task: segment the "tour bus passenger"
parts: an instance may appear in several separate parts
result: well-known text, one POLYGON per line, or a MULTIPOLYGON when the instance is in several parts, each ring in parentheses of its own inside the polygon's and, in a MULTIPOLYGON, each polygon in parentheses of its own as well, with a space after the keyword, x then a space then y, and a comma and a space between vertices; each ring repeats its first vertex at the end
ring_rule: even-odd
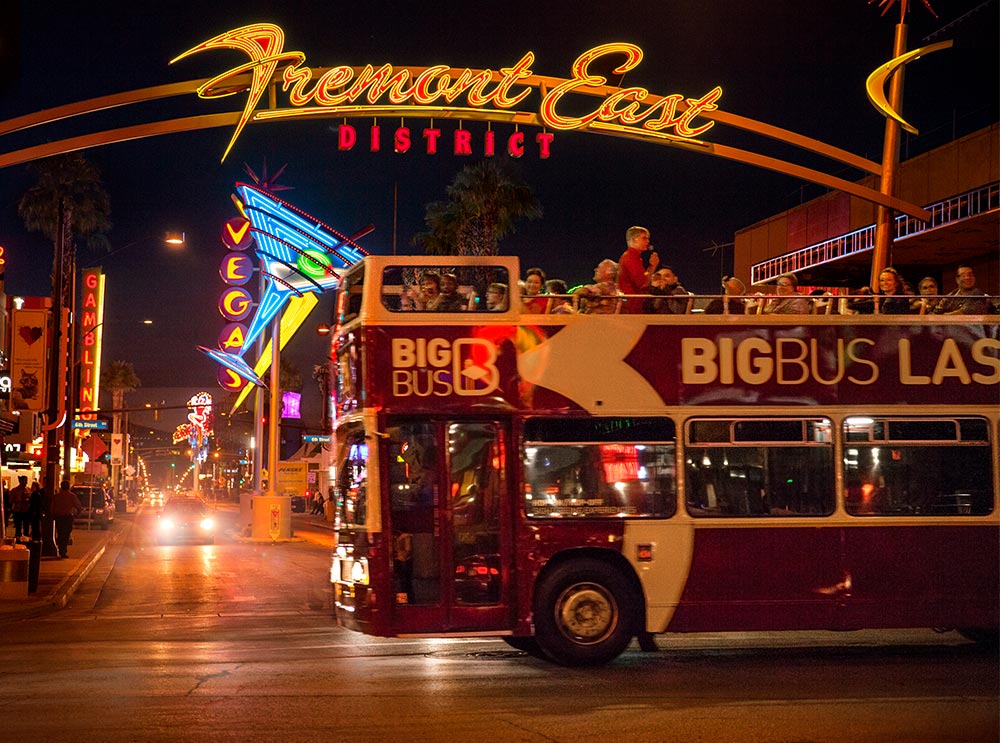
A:
POLYGON ((526 269, 522 297, 522 313, 543 314, 548 306, 548 298, 542 293, 547 276, 541 268, 534 267, 526 269))
POLYGON ((848 314, 874 314, 874 300, 871 289, 867 286, 863 286, 854 292, 854 298, 850 299, 848 303, 848 314))
POLYGON ((468 301, 458 290, 458 281, 457 276, 453 273, 445 273, 441 275, 440 288, 440 294, 434 307, 438 311, 451 312, 462 311, 466 309, 468 301))
POLYGON ((763 309, 764 314, 809 314, 810 310, 809 300, 797 292, 798 280, 792 273, 785 273, 778 276, 776 281, 777 291, 776 298, 769 301, 763 309))
POLYGON ((910 310, 909 299, 904 295, 903 280, 897 271, 891 267, 886 267, 879 274, 878 278, 879 286, 877 310, 878 314, 909 314, 910 310))
MULTIPOLYGON (((648 229, 640 226, 632 226, 626 230, 626 249, 619 259, 618 291, 627 295, 636 295, 648 293, 651 283, 650 277, 659 265, 659 255, 654 251, 650 254, 648 268, 643 264, 642 253, 650 248, 650 233, 648 229)), ((643 312, 643 301, 637 297, 632 297, 625 300, 620 312, 635 314, 643 312)))
POLYGON ((937 280, 932 277, 928 276, 921 279, 918 285, 919 296, 910 301, 911 312, 915 313, 924 314, 932 312, 940 300, 938 296, 940 292, 939 286, 937 280))
POLYGON ((569 301, 566 295, 568 290, 565 281, 558 279, 551 279, 546 282, 545 287, 547 293, 549 296, 548 314, 577 314, 569 301))
POLYGON ((487 287, 486 294, 486 310, 494 312, 501 312, 507 310, 507 285, 503 283, 492 283, 487 287))
POLYGON ((440 275, 434 271, 425 271, 419 278, 417 285, 408 287, 404 290, 401 300, 402 309, 407 310, 427 311, 435 309, 440 297, 441 281, 440 275))
POLYGON ((688 296, 688 292, 679 283, 678 277, 670 266, 660 265, 650 278, 651 286, 647 291, 651 296, 643 302, 643 311, 647 314, 686 314, 689 299, 668 299, 668 297, 688 296))
POLYGON ((809 297, 812 304, 812 310, 814 314, 836 314, 833 302, 833 296, 830 292, 820 289, 816 289, 809 293, 809 297))
POLYGON ((704 314, 725 314, 727 304, 729 314, 742 315, 746 313, 746 301, 740 297, 746 293, 745 283, 736 277, 723 277, 722 284, 727 297, 714 299, 705 307, 704 314))
POLYGON ((603 259, 594 270, 594 284, 584 286, 577 289, 574 293, 578 301, 584 301, 584 305, 580 311, 584 314, 618 314, 621 301, 617 283, 619 268, 617 263, 609 259, 603 259))
POLYGON ((938 303, 934 310, 934 314, 989 314, 991 310, 989 299, 981 290, 976 287, 976 279, 972 268, 967 265, 959 265, 956 272, 957 287, 938 303))

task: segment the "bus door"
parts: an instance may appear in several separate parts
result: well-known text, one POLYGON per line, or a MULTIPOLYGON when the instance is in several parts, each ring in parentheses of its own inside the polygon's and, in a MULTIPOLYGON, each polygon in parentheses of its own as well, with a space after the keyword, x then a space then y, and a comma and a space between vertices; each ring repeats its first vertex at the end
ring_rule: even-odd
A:
POLYGON ((388 532, 392 541, 393 623, 396 634, 450 631, 486 631, 509 628, 512 616, 510 598, 511 504, 508 481, 509 424, 493 420, 432 420, 392 419, 387 427, 388 486, 390 497, 388 532))

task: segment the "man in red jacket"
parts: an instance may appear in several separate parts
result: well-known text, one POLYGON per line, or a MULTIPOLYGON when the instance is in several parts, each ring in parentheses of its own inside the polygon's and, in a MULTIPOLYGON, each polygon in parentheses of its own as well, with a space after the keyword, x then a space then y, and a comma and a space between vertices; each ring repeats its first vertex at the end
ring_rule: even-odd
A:
MULTIPOLYGON (((649 248, 650 238, 649 230, 640 226, 632 226, 626 232, 626 249, 619 260, 618 290, 625 295, 647 294, 650 286, 650 276, 659 264, 659 257, 655 251, 651 253, 648 270, 643 264, 642 253, 649 248)), ((642 313, 643 297, 628 297, 619 313, 642 313)))

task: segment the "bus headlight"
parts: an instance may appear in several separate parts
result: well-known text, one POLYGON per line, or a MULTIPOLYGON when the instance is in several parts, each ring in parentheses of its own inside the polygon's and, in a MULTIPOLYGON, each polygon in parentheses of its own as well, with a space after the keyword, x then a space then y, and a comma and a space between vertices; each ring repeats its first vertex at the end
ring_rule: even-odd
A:
POLYGON ((367 560, 366 558, 361 558, 353 561, 353 564, 351 570, 351 581, 357 584, 368 585, 369 581, 369 574, 367 560))

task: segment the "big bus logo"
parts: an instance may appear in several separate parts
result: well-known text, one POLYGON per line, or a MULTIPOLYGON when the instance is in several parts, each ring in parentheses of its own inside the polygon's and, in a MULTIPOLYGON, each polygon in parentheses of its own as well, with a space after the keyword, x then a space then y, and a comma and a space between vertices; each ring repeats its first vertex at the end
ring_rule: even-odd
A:
POLYGON ((419 396, 417 397, 477 396, 486 395, 496 390, 499 384, 499 371, 496 365, 497 351, 493 343, 485 339, 463 338, 452 340, 441 338, 394 338, 391 343, 393 395, 397 397, 419 396))

